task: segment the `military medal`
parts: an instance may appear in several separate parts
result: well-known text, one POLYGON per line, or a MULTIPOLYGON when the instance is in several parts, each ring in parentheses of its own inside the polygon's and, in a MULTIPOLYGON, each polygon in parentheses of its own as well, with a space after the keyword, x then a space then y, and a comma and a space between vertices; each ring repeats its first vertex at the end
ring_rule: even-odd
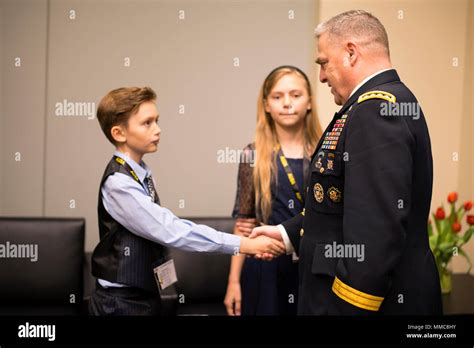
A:
POLYGON ((324 193, 322 185, 318 183, 316 183, 313 188, 315 200, 319 203, 322 203, 324 197, 324 193))
POLYGON ((325 153, 322 151, 320 151, 317 156, 318 156, 318 159, 316 163, 315 161, 315 168, 320 170, 318 171, 321 173, 323 173, 325 169, 323 166, 322 161, 323 157, 324 159, 325 153))
POLYGON ((329 170, 333 170, 333 160, 329 160, 328 158, 327 163, 327 169, 329 170))
POLYGON ((315 168, 319 169, 320 167, 321 169, 322 164, 321 160, 322 158, 323 157, 319 157, 317 162, 315 164, 315 168))
POLYGON ((340 119, 336 120, 336 121, 333 126, 333 128, 331 132, 326 132, 326 134, 322 144, 321 149, 324 149, 335 150, 337 146, 339 138, 345 125, 347 118, 347 114, 343 115, 342 115, 340 119))
POLYGON ((328 195, 330 200, 335 203, 337 203, 341 202, 342 195, 341 191, 333 186, 328 190, 328 195))

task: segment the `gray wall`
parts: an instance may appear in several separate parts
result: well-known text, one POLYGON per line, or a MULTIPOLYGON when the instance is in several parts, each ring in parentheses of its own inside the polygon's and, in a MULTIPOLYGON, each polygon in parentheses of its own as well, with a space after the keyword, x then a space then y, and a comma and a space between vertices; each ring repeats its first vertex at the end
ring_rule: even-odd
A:
POLYGON ((155 174, 162 203, 180 216, 230 216, 235 193, 237 163, 217 163, 217 152, 224 149, 239 150, 252 140, 255 123, 257 94, 266 74, 280 64, 294 64, 311 74, 315 82, 313 29, 317 23, 317 0, 280 1, 109 1, 7 0, 1 2, 2 38, 2 111, 1 186, 2 214, 12 216, 84 216, 87 220, 86 248, 91 251, 98 241, 96 209, 99 179, 114 149, 103 136, 95 116, 56 116, 56 102, 98 103, 101 97, 110 90, 122 86, 151 86, 157 91, 162 135, 158 152, 144 158, 155 174), (13 63, 16 56, 22 57, 22 66, 16 69, 13 63), (15 161, 15 152, 21 152, 21 162, 15 161), (184 10, 185 20, 179 19, 180 10, 184 10), (234 66, 234 58, 239 58, 239 67, 234 66), (179 105, 184 105, 184 114, 179 113, 179 105), (130 67, 124 66, 127 56, 130 60, 130 67), (294 11, 294 19, 289 19, 290 11, 294 11))
POLYGON ((44 161, 45 91, 46 44, 47 6, 46 1, 19 1, 5 1, 1 2, 2 54, 2 63, 1 67, 2 81, 2 126, 1 130, 2 146, 2 182, 1 195, 3 203, 3 215, 19 215, 42 216, 44 207, 43 182, 44 161), (15 67, 16 57, 21 59, 21 66, 15 67))

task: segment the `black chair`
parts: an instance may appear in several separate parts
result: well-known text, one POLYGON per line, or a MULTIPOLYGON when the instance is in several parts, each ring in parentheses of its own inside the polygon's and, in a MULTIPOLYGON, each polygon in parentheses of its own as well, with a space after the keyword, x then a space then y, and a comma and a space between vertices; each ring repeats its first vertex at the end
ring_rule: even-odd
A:
MULTIPOLYGON (((169 248, 169 256, 174 260, 177 274, 178 282, 161 293, 163 305, 163 315, 179 315, 183 316, 192 315, 227 315, 223 302, 227 285, 228 274, 230 265, 230 255, 188 252, 169 248)), ((208 217, 210 218, 186 218, 198 224, 204 224, 223 232, 233 233, 234 220, 230 218, 208 217)), ((84 269, 85 289, 84 303, 86 308, 91 295, 95 288, 96 279, 91 274, 90 265, 91 253, 86 253, 86 265, 84 269)))
POLYGON ((0 287, 0 315, 77 315, 82 313, 85 224, 85 220, 81 218, 9 218, 1 217, 0 222, 0 277, 2 285, 0 287))
MULTIPOLYGON (((174 259, 178 281, 175 286, 177 298, 177 315, 226 315, 226 311, 223 302, 227 286, 228 274, 230 267, 230 255, 205 253, 195 253, 187 252, 175 249, 170 249, 170 256, 174 259)), ((204 224, 222 232, 233 233, 234 221, 232 218, 213 218, 186 218, 198 224, 204 224)))

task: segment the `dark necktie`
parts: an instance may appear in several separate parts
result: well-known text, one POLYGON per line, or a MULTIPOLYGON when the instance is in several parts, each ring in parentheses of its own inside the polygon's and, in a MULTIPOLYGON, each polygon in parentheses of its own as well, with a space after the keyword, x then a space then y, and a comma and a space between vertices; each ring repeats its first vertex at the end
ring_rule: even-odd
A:
POLYGON ((145 178, 145 182, 147 186, 149 193, 150 196, 153 202, 160 204, 160 200, 157 192, 155 189, 152 177, 153 176, 149 175, 145 178))

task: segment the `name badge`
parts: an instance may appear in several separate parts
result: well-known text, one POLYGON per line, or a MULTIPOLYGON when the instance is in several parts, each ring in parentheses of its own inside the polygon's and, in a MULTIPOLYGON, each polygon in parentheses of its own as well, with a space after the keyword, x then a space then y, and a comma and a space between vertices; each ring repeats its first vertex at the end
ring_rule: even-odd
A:
POLYGON ((153 269, 156 281, 159 289, 162 290, 177 282, 177 277, 175 268, 174 261, 171 259, 153 269))

